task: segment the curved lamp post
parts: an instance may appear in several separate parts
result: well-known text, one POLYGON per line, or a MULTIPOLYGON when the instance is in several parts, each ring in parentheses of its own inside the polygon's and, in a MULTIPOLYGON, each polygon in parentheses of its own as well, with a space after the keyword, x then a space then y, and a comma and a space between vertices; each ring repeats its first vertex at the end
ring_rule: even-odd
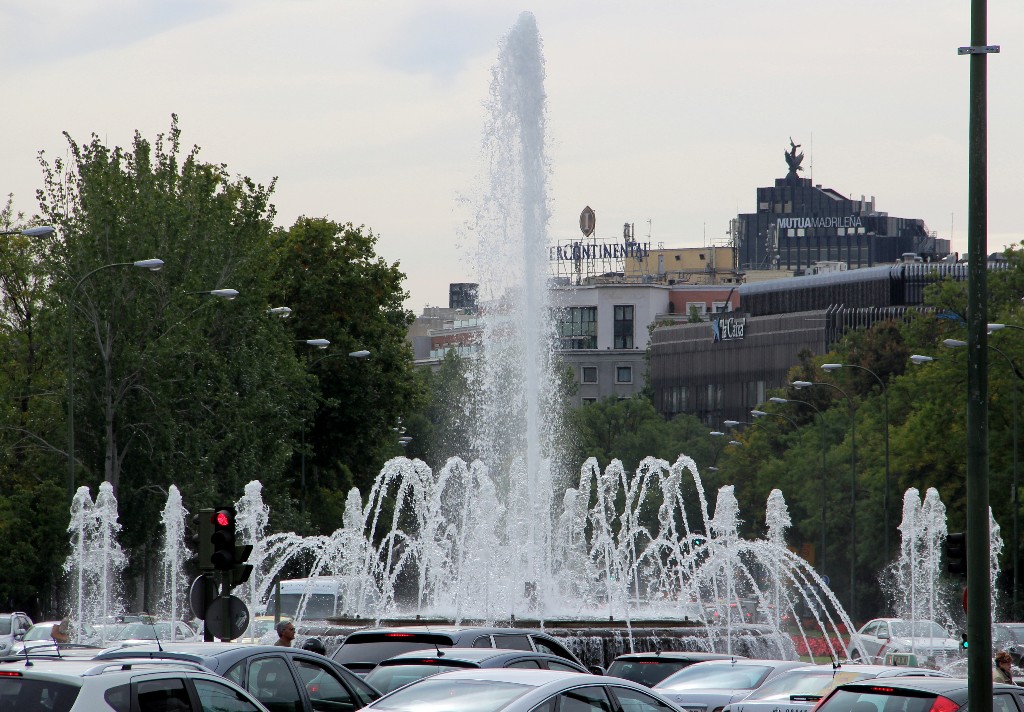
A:
POLYGON ((833 372, 843 368, 855 368, 866 372, 873 376, 878 383, 882 391, 884 407, 884 439, 885 461, 885 472, 883 496, 883 539, 884 555, 888 557, 890 550, 890 542, 889 538, 890 530, 889 524, 890 498, 890 461, 889 438, 889 424, 887 386, 875 371, 861 365, 845 363, 827 363, 820 367, 827 372, 833 372))
POLYGON ((820 429, 822 458, 820 475, 821 479, 821 520, 820 524, 821 536, 821 548, 817 563, 820 573, 825 573, 826 547, 826 512, 827 506, 826 459, 826 443, 824 418, 820 409, 811 402, 797 399, 788 399, 780 397, 773 397, 768 400, 773 403, 782 405, 793 403, 805 405, 813 409, 818 417, 820 429))
MULTIPOLYGON (((74 369, 73 330, 75 303, 75 295, 83 283, 91 276, 102 270, 120 267, 134 267, 151 271, 159 271, 165 263, 160 259, 155 258, 132 262, 112 263, 95 268, 76 281, 71 293, 68 304, 68 360, 67 383, 67 455, 68 461, 67 484, 67 495, 69 504, 73 501, 75 489, 75 454, 74 431, 74 369)), ((49 227, 49 232, 41 232, 37 234, 48 234, 54 230, 49 227)))
POLYGON ((53 233, 56 230, 51 226, 45 225, 22 229, 5 231, 0 231, 0 235, 19 235, 27 237, 36 237, 47 236, 53 233))
POLYGON ((791 383, 794 388, 802 389, 814 386, 826 386, 837 390, 846 398, 849 408, 851 427, 851 506, 850 549, 851 553, 850 560, 850 604, 849 611, 851 619, 856 619, 856 599, 855 595, 856 583, 856 434, 855 424, 856 420, 855 408, 852 399, 844 390, 834 384, 827 382, 813 382, 798 380, 791 383))

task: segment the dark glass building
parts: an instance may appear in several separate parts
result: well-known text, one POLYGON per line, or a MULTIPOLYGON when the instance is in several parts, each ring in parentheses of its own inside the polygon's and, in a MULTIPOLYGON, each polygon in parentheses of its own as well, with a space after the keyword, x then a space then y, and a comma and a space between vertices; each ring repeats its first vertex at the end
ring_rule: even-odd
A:
POLYGON ((824 188, 797 174, 803 153, 796 155, 797 144, 786 154, 791 172, 784 178, 776 179, 774 186, 757 188, 757 212, 738 215, 733 227, 733 238, 738 250, 740 270, 760 270, 781 269, 801 274, 815 262, 842 262, 850 269, 897 262, 906 253, 914 253, 928 263, 949 255, 949 242, 930 233, 922 219, 890 217, 887 213, 876 211, 875 198, 854 200, 830 188, 824 188))

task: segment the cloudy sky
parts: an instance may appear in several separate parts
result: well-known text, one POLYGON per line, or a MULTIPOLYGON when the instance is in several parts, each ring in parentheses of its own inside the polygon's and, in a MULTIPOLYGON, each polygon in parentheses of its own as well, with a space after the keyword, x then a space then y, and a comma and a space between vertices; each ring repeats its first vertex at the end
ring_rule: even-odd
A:
MULTIPOLYGON (((724 241, 730 217, 755 210, 755 189, 784 175, 788 138, 804 145, 806 175, 849 196, 875 196, 878 209, 903 217, 920 217, 959 252, 966 250, 969 60, 955 51, 970 40, 969 0, 791 0, 769 3, 758 0, 546 0, 533 6, 499 0, 0 0, 0 59, 5 103, 0 141, 0 191, 31 215, 41 176, 36 154, 65 155, 64 130, 81 142, 94 133, 111 145, 129 146, 134 130, 153 139, 178 113, 185 146, 200 145, 202 157, 265 184, 277 176, 278 224, 288 227, 300 214, 365 224, 379 234, 378 252, 408 274, 409 309, 447 304, 447 283, 473 280, 458 227, 465 219, 458 198, 475 192, 486 95, 499 41, 524 10, 534 12, 543 41, 547 72, 553 239, 573 239, 583 206, 596 209, 598 237, 615 237, 631 221, 637 237, 672 247, 724 241)), ((989 43, 1002 45, 1002 53, 989 58, 989 251, 1022 240, 1017 202, 1024 156, 1024 58, 1024 2, 989 0, 989 43)))

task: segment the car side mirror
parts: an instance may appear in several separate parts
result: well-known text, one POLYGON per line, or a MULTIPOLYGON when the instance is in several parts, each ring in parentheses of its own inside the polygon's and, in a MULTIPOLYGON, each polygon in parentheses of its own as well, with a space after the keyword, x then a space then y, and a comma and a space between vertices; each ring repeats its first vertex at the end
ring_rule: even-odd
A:
POLYGON ((882 631, 878 633, 877 637, 881 640, 888 640, 890 637, 887 631, 882 631))
POLYGON ((587 667, 591 674, 602 676, 606 674, 606 669, 599 665, 591 665, 587 667))
POLYGON ((19 631, 14 634, 13 638, 17 641, 22 641, 24 637, 25 633, 24 631, 19 631))

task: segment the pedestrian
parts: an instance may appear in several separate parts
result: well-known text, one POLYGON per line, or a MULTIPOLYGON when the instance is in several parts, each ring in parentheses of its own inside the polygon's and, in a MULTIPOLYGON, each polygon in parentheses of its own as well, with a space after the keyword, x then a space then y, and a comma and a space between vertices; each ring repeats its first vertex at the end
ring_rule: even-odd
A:
POLYGON ((291 647, 296 633, 295 627, 291 621, 282 620, 274 627, 279 636, 278 640, 275 643, 276 646, 291 647))
POLYGON ((1011 670, 1012 662, 1012 658, 1009 652, 1004 650, 999 652, 994 656, 995 668, 993 672, 993 681, 999 683, 1014 684, 1011 670))
POLYGON ((52 625, 50 633, 51 637, 57 645, 71 642, 70 641, 71 628, 69 616, 65 616, 59 623, 52 625))

